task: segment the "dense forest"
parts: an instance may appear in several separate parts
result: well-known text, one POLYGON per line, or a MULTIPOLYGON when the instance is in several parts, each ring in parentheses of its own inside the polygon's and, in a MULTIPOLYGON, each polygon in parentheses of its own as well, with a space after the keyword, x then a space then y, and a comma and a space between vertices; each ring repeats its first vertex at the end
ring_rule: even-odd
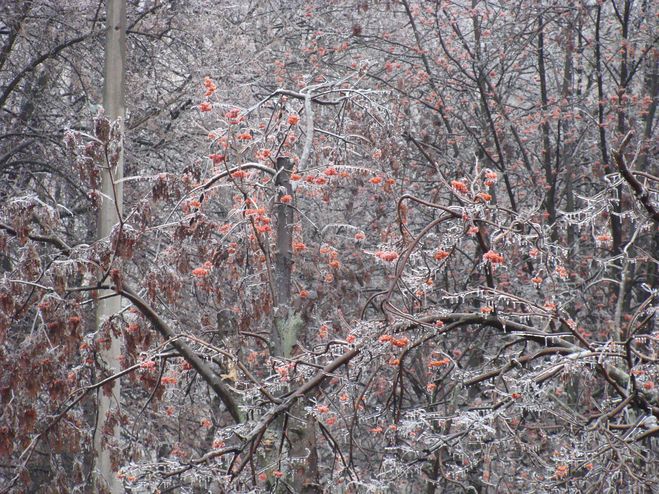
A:
POLYGON ((411 493, 650 493, 659 491, 659 330, 655 316, 659 292, 659 183, 657 125, 659 86, 659 4, 648 0, 330 0, 12 0, 0 2, 0 493, 406 492, 411 493))

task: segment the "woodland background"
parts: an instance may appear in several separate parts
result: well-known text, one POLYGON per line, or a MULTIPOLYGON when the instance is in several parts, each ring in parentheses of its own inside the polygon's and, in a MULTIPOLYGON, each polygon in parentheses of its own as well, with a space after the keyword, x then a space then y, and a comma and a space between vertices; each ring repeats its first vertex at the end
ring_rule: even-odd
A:
POLYGON ((659 201, 657 162, 657 98, 659 89, 658 4, 652 1, 292 0, 213 2, 206 0, 25 0, 1 2, 0 13, 0 492, 611 492, 646 493, 659 491, 659 334, 656 323, 659 201))

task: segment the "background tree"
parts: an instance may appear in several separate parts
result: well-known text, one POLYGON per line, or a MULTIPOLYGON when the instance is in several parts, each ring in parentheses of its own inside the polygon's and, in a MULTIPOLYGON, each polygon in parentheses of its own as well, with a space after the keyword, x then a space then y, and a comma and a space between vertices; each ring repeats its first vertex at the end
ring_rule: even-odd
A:
MULTIPOLYGON (((126 17, 126 0, 109 0, 107 7, 107 16, 103 97, 105 117, 98 120, 97 127, 104 127, 97 130, 103 142, 105 163, 101 163, 98 217, 97 226, 98 239, 102 241, 111 237, 119 239, 124 236, 123 217, 124 126, 125 113, 126 17)), ((107 491, 116 493, 124 491, 116 477, 109 442, 120 439, 118 424, 113 423, 113 417, 118 411, 121 400, 120 379, 114 379, 97 391, 97 421, 94 433, 95 465, 95 488, 100 492, 107 491)), ((98 359, 101 368, 100 377, 110 376, 120 371, 121 342, 118 331, 113 330, 113 319, 121 312, 121 298, 110 290, 100 290, 96 310, 96 331, 105 341, 99 346, 98 359)), ((118 280, 119 276, 114 274, 117 268, 111 268, 101 276, 100 284, 109 276, 118 280)), ((120 254, 116 250, 113 255, 120 254)))
POLYGON ((48 61, 62 74, 42 82, 61 104, 60 86, 91 87, 101 76, 83 62, 98 53, 94 35, 66 44, 100 28, 103 13, 87 4, 53 47, 37 51, 27 41, 46 20, 47 1, 13 11, 8 26, 22 26, 25 37, 5 33, 3 82, 8 81, 2 108, 15 130, 2 137, 11 141, 3 208, 2 359, 0 452, 8 459, 1 475, 8 488, 81 490, 92 472, 87 442, 95 425, 89 395, 106 383, 95 372, 104 337, 94 331, 89 308, 102 289, 120 293, 126 304, 114 320, 122 345, 122 388, 116 474, 127 490, 233 491, 340 488, 362 491, 535 491, 650 492, 656 488, 657 428, 656 242, 657 200, 655 162, 657 53, 653 3, 627 1, 598 4, 451 2, 244 2, 237 6, 168 2, 128 4, 128 131, 124 221, 118 235, 94 241, 93 217, 103 153, 102 126, 89 127, 94 111, 74 118, 63 105, 60 127, 46 105, 36 106, 29 126, 15 116, 27 96, 35 69, 48 61), (14 163, 27 151, 34 161, 57 163, 57 171, 37 174, 14 163), (280 327, 296 327, 281 349, 270 340, 280 327), (276 163, 291 162, 290 178, 276 163), (74 48, 86 56, 60 58, 74 48), (43 129, 60 129, 49 141, 43 129), (87 196, 86 208, 72 206, 87 196))

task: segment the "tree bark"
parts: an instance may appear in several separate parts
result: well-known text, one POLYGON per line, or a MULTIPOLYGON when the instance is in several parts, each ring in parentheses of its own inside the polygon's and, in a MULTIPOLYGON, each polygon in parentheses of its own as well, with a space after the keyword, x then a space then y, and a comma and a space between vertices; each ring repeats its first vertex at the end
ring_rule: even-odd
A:
MULTIPOLYGON (((606 96, 604 92, 604 81, 602 67, 601 40, 600 36, 601 24, 601 14, 602 6, 598 4, 595 27, 595 38, 594 42, 595 54, 595 70, 597 77, 598 99, 598 122, 600 142, 600 151, 605 174, 612 174, 615 170, 610 161, 605 121, 605 102, 606 96)), ((619 254, 621 250, 622 240, 622 227, 620 218, 618 214, 613 214, 610 219, 612 240, 613 244, 612 253, 614 257, 619 254)), ((620 213, 619 204, 615 208, 616 213, 620 213)))
MULTIPOLYGON (((290 323, 293 315, 291 308, 291 281, 292 259, 292 240, 293 210, 289 204, 280 202, 277 206, 276 256, 275 261, 275 291, 276 299, 274 303, 276 307, 275 321, 272 334, 273 355, 289 357, 293 346, 297 338, 297 325, 290 323)), ((278 189, 278 198, 287 195, 292 196, 292 186, 290 182, 290 175, 292 168, 292 161, 287 158, 277 158, 277 172, 275 184, 278 189)))
MULTIPOLYGON (((293 350, 305 323, 291 306, 292 284, 292 230, 294 219, 294 211, 290 204, 279 201, 277 208, 277 217, 275 275, 276 308, 272 334, 272 354, 276 357, 292 358, 293 350)), ((288 456, 292 459, 290 471, 293 492, 308 493, 318 492, 318 470, 315 431, 315 418, 305 410, 304 402, 297 402, 277 426, 284 436, 289 446, 288 456)), ((279 199, 285 195, 293 196, 293 190, 290 178, 293 163, 287 158, 278 158, 277 163, 277 174, 275 182, 278 189, 277 194, 279 199)))
MULTIPOLYGON (((99 209, 97 221, 97 239, 102 240, 110 236, 113 229, 121 220, 123 205, 123 190, 120 181, 123 176, 124 159, 123 144, 123 134, 125 110, 124 88, 126 51, 126 0, 107 0, 107 17, 103 98, 105 114, 110 121, 119 126, 119 142, 108 144, 118 146, 118 153, 107 153, 110 157, 105 164, 102 173, 101 191, 103 195, 102 204, 99 209)), ((97 420, 94 438, 95 464, 94 473, 94 488, 96 492, 122 493, 124 488, 117 478, 111 455, 111 443, 119 441, 120 430, 116 421, 110 421, 112 410, 120 407, 121 382, 117 379, 98 391, 97 408, 97 420)), ((117 372, 120 368, 119 358, 121 340, 108 328, 108 324, 121 308, 121 296, 112 296, 106 291, 100 291, 96 312, 96 328, 99 335, 104 335, 107 340, 99 345, 98 356, 100 371, 103 376, 117 372)))
MULTIPOLYGON (((548 107, 548 97, 546 77, 544 46, 544 31, 543 16, 538 16, 538 43, 537 47, 538 67, 538 75, 540 80, 541 104, 543 115, 543 120, 541 125, 543 149, 542 152, 542 164, 544 171, 548 189, 545 199, 545 206, 548 216, 547 224, 554 226, 556 219, 556 193, 558 169, 553 170, 552 163, 550 133, 551 133, 550 125, 547 119, 548 107)), ((552 227, 551 236, 553 241, 558 241, 558 234, 556 229, 552 227)))

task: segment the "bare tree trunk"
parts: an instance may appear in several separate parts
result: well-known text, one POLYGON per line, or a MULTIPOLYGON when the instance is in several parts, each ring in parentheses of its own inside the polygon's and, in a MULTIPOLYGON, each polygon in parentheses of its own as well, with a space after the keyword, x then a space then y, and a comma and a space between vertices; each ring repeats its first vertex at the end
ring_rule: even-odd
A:
MULTIPOLYGON (((294 211, 290 204, 279 202, 277 213, 277 226, 275 272, 276 311, 272 336, 273 356, 290 358, 304 324, 302 319, 291 306, 292 244, 292 230, 294 219, 294 211)), ((318 485, 318 469, 315 432, 315 418, 307 413, 302 400, 293 406, 281 425, 281 431, 284 436, 282 444, 287 443, 292 464, 290 469, 291 477, 290 488, 297 493, 309 493, 320 492, 318 485)), ((292 163, 289 158, 278 158, 277 163, 277 174, 276 183, 279 199, 284 195, 294 195, 290 179, 292 163)))
POLYGON ((553 241, 558 241, 558 234, 554 224, 556 220, 556 195, 558 168, 553 169, 552 163, 550 133, 551 133, 550 125, 547 119, 548 105, 548 99, 545 62, 544 45, 544 27, 542 14, 538 18, 538 43, 537 47, 538 65, 538 73, 540 81, 541 99, 543 115, 543 121, 541 125, 543 146, 542 157, 542 163, 548 188, 545 200, 545 207, 548 214, 548 224, 552 226, 551 237, 553 241))
MULTIPOLYGON (((102 172, 102 187, 103 201, 98 213, 97 226, 97 235, 99 239, 107 238, 115 226, 120 223, 123 206, 123 195, 122 184, 117 182, 123 177, 124 156, 123 149, 123 131, 125 112, 124 91, 126 32, 126 7, 125 0, 107 0, 107 33, 105 55, 103 101, 106 115, 109 120, 119 126, 119 142, 108 144, 118 146, 118 153, 108 153, 109 157, 102 172)), ((111 419, 111 408, 119 408, 121 388, 118 379, 99 390, 97 402, 97 422, 94 437, 95 462, 94 475, 94 490, 98 492, 121 493, 124 489, 117 479, 112 457, 110 443, 119 441, 119 428, 117 422, 111 419)), ((120 340, 108 327, 108 321, 121 310, 121 298, 108 291, 100 291, 96 314, 96 323, 98 334, 106 337, 105 343, 99 344, 98 357, 102 375, 109 375, 119 370, 120 340)))
MULTIPOLYGON (((644 118, 644 127, 643 141, 637 162, 637 169, 645 171, 648 164, 648 156, 657 145, 655 140, 653 141, 654 128, 655 117, 659 100, 659 57, 649 57, 645 63, 645 69, 643 89, 644 94, 650 96, 652 101, 644 118)), ((659 271, 655 262, 648 262, 645 268, 646 275, 645 276, 646 282, 649 286, 654 287, 659 286, 659 271)), ((651 252, 659 252, 659 231, 656 230, 651 248, 651 252)), ((651 167, 648 172, 653 173, 651 167)))
MULTIPOLYGON (((605 173, 608 174, 613 173, 615 169, 610 162, 605 122, 604 121, 604 111, 605 103, 604 84, 602 66, 601 41, 600 37, 601 21, 601 5, 598 5, 597 10, 595 29, 595 68, 597 77, 598 97, 598 119, 600 139, 600 150, 605 173)), ((622 242, 622 227, 620 218, 618 214, 611 215, 611 232, 613 244, 612 254, 615 256, 620 253, 622 242)), ((619 206, 616 206, 616 213, 619 213, 619 206)))
MULTIPOLYGON (((628 130, 625 100, 627 96, 627 89, 629 82, 629 72, 627 43, 629 35, 631 8, 632 1, 625 0, 622 15, 619 19, 621 24, 621 33, 624 50, 622 50, 619 72, 618 97, 618 120, 617 127, 618 137, 621 141, 628 130)), ((634 267, 623 258, 615 263, 620 266, 621 273, 615 317, 615 327, 619 333, 617 337, 621 338, 622 318, 622 310, 629 310, 631 291, 628 280, 633 279, 634 267)), ((625 245, 623 238, 622 221, 621 215, 623 207, 625 189, 621 183, 617 188, 617 203, 615 207, 616 215, 612 215, 620 225, 620 237, 617 245, 614 245, 614 254, 617 255, 621 253, 625 245)), ((611 163, 611 169, 615 170, 615 166, 611 163)))
MULTIPOLYGON (((576 145, 567 138, 570 132, 571 124, 570 120, 560 117, 558 123, 555 164, 556 170, 560 170, 562 161, 566 171, 565 189, 566 211, 575 211, 575 201, 574 186, 576 175, 573 155, 576 145), (561 135, 566 136, 564 140, 561 135)), ((563 101, 570 101, 573 95, 574 77, 574 62, 575 36, 577 32, 575 28, 576 19, 570 19, 564 31, 565 47, 565 53, 561 94, 563 101)), ((576 241, 576 231, 574 225, 567 225, 567 244, 572 252, 580 247, 576 241)))
MULTIPOLYGON (((293 210, 288 204, 279 203, 277 207, 277 224, 275 272, 275 289, 276 299, 274 303, 276 307, 275 322, 272 335, 273 355, 278 356, 290 357, 292 348, 297 338, 297 325, 292 325, 290 320, 293 315, 291 308, 291 281, 292 259, 292 238, 293 210)), ((278 197, 285 195, 292 195, 292 187, 290 181, 290 175, 293 163, 287 158, 277 158, 277 174, 275 183, 278 188, 278 197)))

